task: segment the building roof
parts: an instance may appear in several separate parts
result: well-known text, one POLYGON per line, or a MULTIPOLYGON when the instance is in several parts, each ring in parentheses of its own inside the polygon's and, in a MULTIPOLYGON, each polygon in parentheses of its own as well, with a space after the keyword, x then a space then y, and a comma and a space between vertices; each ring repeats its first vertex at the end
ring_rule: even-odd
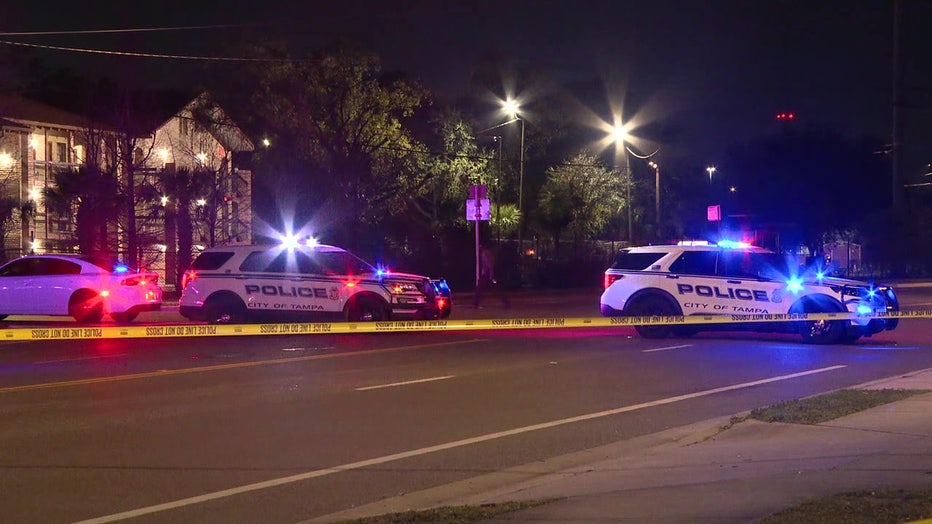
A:
POLYGON ((87 128, 89 124, 94 124, 88 118, 65 110, 12 93, 0 93, 0 119, 22 123, 26 122, 38 124, 52 125, 58 127, 80 129, 87 128))

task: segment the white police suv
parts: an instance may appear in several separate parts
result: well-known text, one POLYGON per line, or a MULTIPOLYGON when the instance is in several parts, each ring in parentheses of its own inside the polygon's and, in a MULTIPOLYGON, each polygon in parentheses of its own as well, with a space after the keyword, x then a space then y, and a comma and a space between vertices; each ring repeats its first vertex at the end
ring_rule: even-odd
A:
POLYGON ((312 242, 274 246, 258 245, 243 245, 208 248, 198 255, 184 276, 179 311, 185 318, 213 323, 240 323, 255 319, 294 320, 309 318, 354 321, 381 321, 404 317, 422 319, 446 318, 451 313, 452 303, 449 287, 444 280, 378 269, 342 248, 312 242))
MULTIPOLYGON (((705 243, 700 241, 668 245, 634 247, 618 251, 612 266, 606 270, 600 308, 603 316, 745 315, 768 314, 850 312, 865 316, 899 310, 898 300, 892 288, 867 282, 826 276, 816 268, 801 267, 793 258, 738 242, 705 243)), ((715 329, 798 332, 806 342, 826 344, 854 341, 861 337, 896 328, 898 319, 865 318, 853 320, 829 320, 719 324, 697 325, 646 325, 635 328, 644 338, 663 338, 669 335, 688 336, 702 329, 715 329)))

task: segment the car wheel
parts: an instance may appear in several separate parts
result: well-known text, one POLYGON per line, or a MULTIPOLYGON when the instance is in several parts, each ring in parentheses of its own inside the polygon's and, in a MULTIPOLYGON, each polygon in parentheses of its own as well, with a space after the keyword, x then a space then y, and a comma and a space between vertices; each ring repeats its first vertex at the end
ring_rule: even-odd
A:
POLYGON ((243 304, 236 299, 228 297, 217 297, 208 300, 205 306, 205 317, 209 324, 233 324, 244 323, 246 320, 246 310, 243 304))
POLYGON ((134 312, 126 312, 124 313, 111 313, 111 316, 115 322, 123 324, 132 322, 136 318, 138 314, 134 312))
MULTIPOLYGON (((817 320, 815 321, 803 322, 800 328, 802 337, 804 342, 812 344, 836 344, 843 340, 845 327, 843 321, 817 320)), ((821 313, 824 311, 807 311, 807 313, 821 313)))
POLYGON ((376 298, 363 297, 353 302, 349 308, 347 314, 347 320, 351 322, 360 322, 383 321, 388 319, 388 312, 381 302, 376 298))
POLYGON ((100 322, 104 315, 103 304, 100 299, 98 294, 90 291, 81 291, 72 296, 69 302, 69 313, 78 323, 95 323, 100 322))
MULTIPOLYGON (((657 296, 645 296, 636 300, 630 307, 626 308, 626 314, 634 316, 668 316, 677 314, 673 307, 664 298, 657 296)), ((656 339, 660 339, 668 337, 673 331, 673 327, 669 325, 651 325, 647 326, 636 326, 635 329, 643 338, 656 339)))

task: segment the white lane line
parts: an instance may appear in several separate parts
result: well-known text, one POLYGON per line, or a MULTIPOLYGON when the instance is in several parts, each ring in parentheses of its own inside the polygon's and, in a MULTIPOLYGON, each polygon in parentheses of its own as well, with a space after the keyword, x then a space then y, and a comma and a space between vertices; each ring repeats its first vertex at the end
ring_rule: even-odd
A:
POLYGON ((642 350, 643 353, 648 353, 664 351, 685 348, 692 347, 692 344, 686 344, 684 345, 680 345, 665 347, 650 349, 646 350, 642 350))
POLYGON ((63 359, 40 361, 34 363, 38 365, 41 364, 45 364, 67 362, 90 360, 102 359, 109 358, 113 358, 127 355, 127 353, 122 353, 120 354, 113 354, 97 356, 87 357, 72 358, 68 359, 63 359))
POLYGON ((219 491, 81 521, 74 524, 101 524, 133 518, 255 491, 377 465, 488 441, 568 424, 590 420, 711 395, 776 382, 842 369, 846 365, 837 365, 706 390, 603 411, 586 414, 483 435, 336 466, 227 489, 219 491))
POLYGON ((441 376, 393 383, 364 387, 356 388, 355 391, 364 391, 371 390, 394 387, 429 382, 443 380, 456 377, 453 375, 449 375, 447 376, 441 376))

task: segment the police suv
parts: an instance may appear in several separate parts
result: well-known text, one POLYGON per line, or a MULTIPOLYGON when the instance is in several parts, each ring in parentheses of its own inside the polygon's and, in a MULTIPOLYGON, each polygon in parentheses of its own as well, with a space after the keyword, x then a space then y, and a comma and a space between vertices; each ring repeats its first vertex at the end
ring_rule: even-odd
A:
MULTIPOLYGON (((667 245, 634 247, 618 251, 612 266, 605 271, 600 308, 603 316, 753 315, 766 314, 850 312, 865 316, 899 310, 898 300, 892 288, 867 282, 826 276, 817 268, 800 267, 795 259, 743 243, 729 242, 710 244, 701 241, 667 245)), ((717 329, 796 332, 807 342, 826 344, 856 341, 859 337, 897 328, 898 319, 865 318, 853 320, 831 320, 721 324, 703 325, 701 329, 717 329)), ((637 326, 638 333, 645 338, 663 338, 669 335, 688 336, 700 331, 699 324, 683 325, 653 325, 637 326)))
POLYGON ((452 304, 449 288, 444 280, 378 269, 342 248, 310 242, 305 244, 272 246, 244 245, 208 248, 199 255, 184 276, 179 311, 185 318, 213 323, 240 323, 255 319, 295 320, 308 318, 353 321, 382 321, 402 317, 422 319, 446 318, 451 312, 452 304))

